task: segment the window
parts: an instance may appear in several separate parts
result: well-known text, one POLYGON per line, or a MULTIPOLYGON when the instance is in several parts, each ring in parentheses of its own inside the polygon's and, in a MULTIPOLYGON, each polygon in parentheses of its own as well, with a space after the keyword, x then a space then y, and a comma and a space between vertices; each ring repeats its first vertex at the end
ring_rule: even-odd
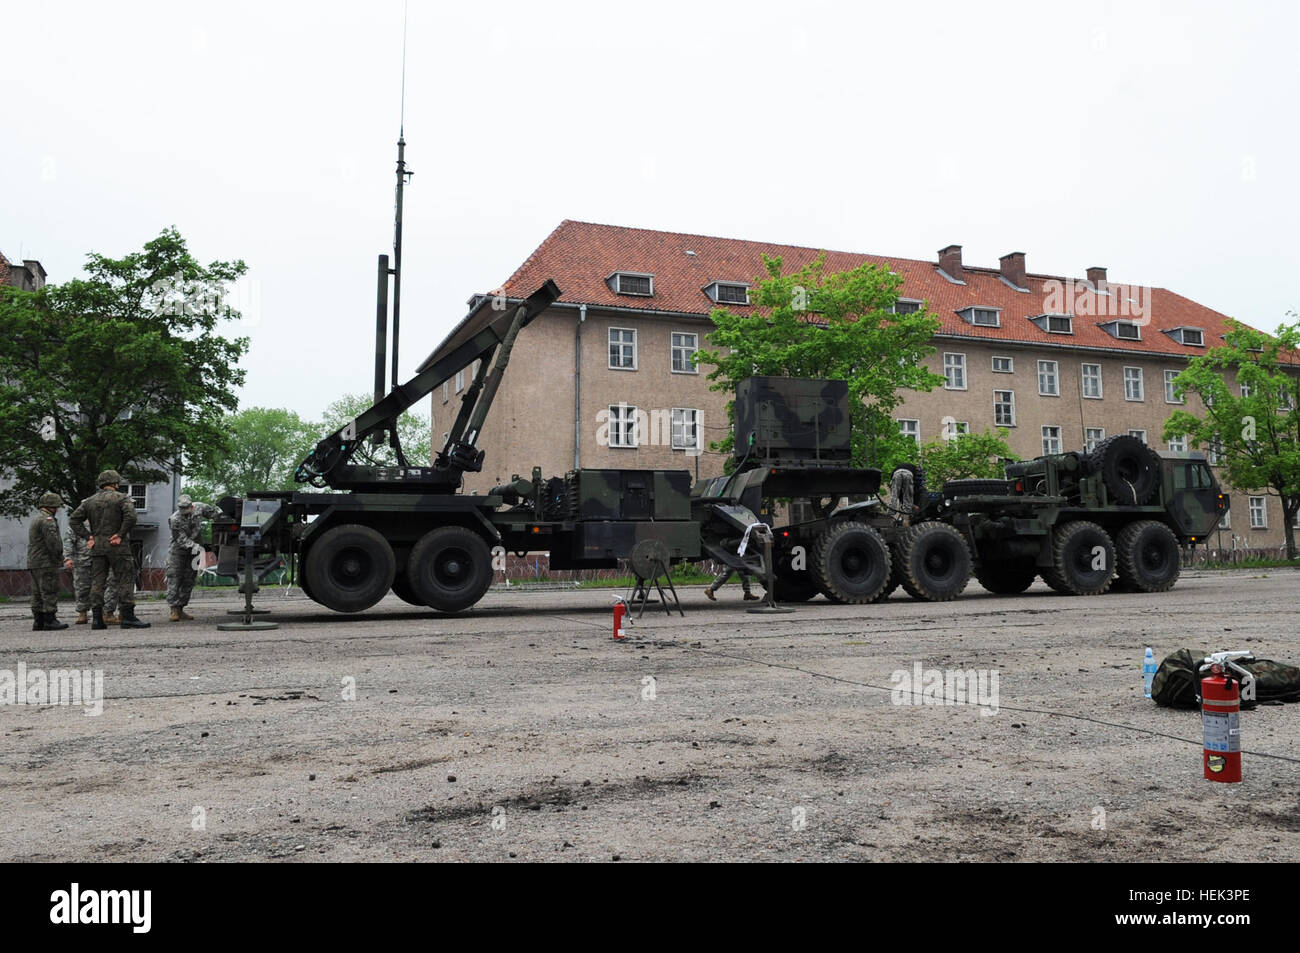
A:
POLYGON ((966 390, 966 378, 965 374, 966 364, 966 355, 962 353, 944 353, 944 372, 946 380, 945 389, 966 390))
POLYGON ((1126 366, 1123 370, 1125 393, 1125 399, 1129 401, 1144 401, 1142 368, 1126 366))
POLYGON ((1251 496, 1249 499, 1249 506, 1250 528, 1267 528, 1266 498, 1262 496, 1251 496))
POLYGON ((653 275, 630 273, 615 273, 613 277, 613 289, 617 294, 643 296, 653 296, 653 275))
POLYGON ((1073 334, 1072 326, 1073 316, 1069 314, 1042 314, 1028 318, 1041 329, 1050 333, 1061 334, 1073 334))
POLYGON ((612 328, 609 331, 609 367, 615 369, 636 369, 636 331, 632 329, 612 328))
POLYGON ((1214 433, 1207 451, 1207 462, 1212 466, 1217 466, 1222 464, 1222 446, 1220 434, 1214 433))
POLYGON ((672 408, 672 449, 692 450, 699 449, 698 414, 698 409, 672 408))
POLYGON ((944 438, 949 440, 954 439, 959 435, 969 434, 969 423, 950 420, 945 422, 944 427, 944 438))
POLYGON ((1251 387, 1248 383, 1243 382, 1240 385, 1241 398, 1245 399, 1250 398, 1252 394, 1251 387))
POLYGON ((1085 428, 1085 452, 1090 453, 1095 450, 1098 444, 1105 439, 1105 432, 1103 428, 1085 428))
POLYGON ((1038 380, 1039 394, 1046 396, 1059 396, 1058 365, 1056 361, 1039 360, 1037 364, 1038 370, 1038 380))
POLYGON ((1170 439, 1168 443, 1168 450, 1171 452, 1185 452, 1187 449, 1186 435, 1178 435, 1170 439))
POLYGON ((143 484, 129 484, 127 492, 131 499, 134 506, 137 510, 144 510, 147 506, 147 485, 143 484))
POLYGON ((716 299, 717 303, 749 305, 747 286, 739 284, 716 283, 716 299))
POLYGON ((698 373, 698 369, 693 360, 693 356, 698 349, 698 335, 693 333, 686 333, 672 332, 671 337, 671 369, 673 373, 698 373))
POLYGON ((1127 434, 1140 440, 1145 444, 1147 442, 1147 431, 1144 429, 1130 429, 1127 434))
POLYGON ((1295 399, 1288 385, 1279 385, 1279 409, 1286 410, 1291 410, 1295 409, 1295 399))
POLYGON ((623 404, 609 406, 609 446, 635 448, 638 443, 638 438, 636 422, 637 418, 637 407, 623 404))
POLYGON ((972 306, 958 310, 957 314, 963 318, 966 322, 977 326, 1000 327, 1000 313, 998 309, 976 307, 972 306))
POLYGON ((1231 529, 1230 514, 1230 510, 1225 510, 1218 525, 1218 528, 1223 529, 1231 529))
POLYGON ((994 422, 997 427, 1015 427, 1015 410, 1014 391, 1006 390, 994 390, 994 422))
POLYGON ((1140 329, 1135 323, 1119 321, 1115 323, 1115 336, 1120 339, 1129 340, 1140 340, 1140 329))
POLYGON ((450 381, 444 381, 442 387, 442 400, 445 404, 449 399, 449 395, 450 381))
POLYGON ((455 379, 455 392, 460 393, 464 388, 464 369, 456 372, 455 379))
POLYGON ((1044 455, 1057 454, 1061 453, 1061 428, 1058 426, 1042 426, 1042 442, 1044 455))
POLYGON ((1083 363, 1081 367, 1081 379, 1082 397, 1092 399, 1101 399, 1103 395, 1101 369, 1101 364, 1083 363))
POLYGON ((895 302, 892 309, 894 314, 907 314, 920 312, 921 302, 917 301, 905 300, 900 299, 895 302))
POLYGON ((1204 346, 1202 329, 1182 328, 1181 344, 1199 346, 1204 346))
POLYGON ((898 422, 901 435, 913 438, 919 444, 920 442, 920 435, 919 420, 915 419, 900 419, 898 422))
POLYGON ((1002 356, 994 356, 992 359, 992 371, 999 373, 1014 373, 1014 365, 1013 358, 1002 356))
POLYGON ((1180 372, 1173 370, 1164 370, 1165 403, 1180 404, 1184 402, 1182 398, 1177 396, 1175 388, 1175 379, 1180 372))

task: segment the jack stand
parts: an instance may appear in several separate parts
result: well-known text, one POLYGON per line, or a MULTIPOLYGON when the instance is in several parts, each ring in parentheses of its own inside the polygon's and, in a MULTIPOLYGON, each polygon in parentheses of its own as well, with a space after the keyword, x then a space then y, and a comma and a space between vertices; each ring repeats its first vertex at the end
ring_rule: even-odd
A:
MULTIPOLYGON (((750 613, 766 614, 791 613, 795 611, 793 608, 778 606, 775 601, 774 590, 774 565, 772 557, 772 538, 770 530, 761 533, 764 550, 765 584, 765 594, 762 605, 746 610, 750 613)), ((765 524, 757 524, 763 525, 766 530, 765 524)))
POLYGON ((241 610, 231 610, 229 614, 238 614, 243 616, 242 622, 230 622, 217 624, 217 629, 221 631, 260 631, 278 629, 278 623, 262 620, 254 620, 253 616, 257 613, 266 613, 270 610, 258 610, 253 607, 253 595, 259 588, 254 577, 254 537, 250 534, 244 534, 245 575, 239 589, 245 596, 245 607, 241 610))

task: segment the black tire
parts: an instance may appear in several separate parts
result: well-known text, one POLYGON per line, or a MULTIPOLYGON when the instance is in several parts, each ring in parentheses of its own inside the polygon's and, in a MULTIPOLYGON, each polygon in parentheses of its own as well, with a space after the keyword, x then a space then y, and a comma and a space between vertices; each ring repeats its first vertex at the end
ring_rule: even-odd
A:
POLYGON ((1005 496, 1012 495, 1014 486, 1013 482, 1005 479, 959 479, 946 481, 943 486, 943 496, 947 498, 980 495, 1005 496))
POLYGON ((777 575, 774 579, 774 597, 777 603, 801 603, 809 601, 818 595, 820 591, 815 583, 809 578, 805 581, 777 575))
POLYGON ((900 548, 902 556, 901 577, 902 586, 913 598, 928 601, 950 601, 965 589, 971 575, 971 561, 968 548, 959 531, 946 524, 927 522, 911 527, 903 532, 900 548))
POLYGON ((1119 533, 1116 540, 1118 581, 1127 589, 1144 592, 1161 592, 1170 590, 1178 580, 1181 570, 1181 554, 1176 536, 1165 524, 1152 520, 1142 520, 1127 525, 1119 533))
POLYGON ((888 584, 891 572, 891 559, 888 545, 875 529, 861 522, 847 521, 829 527, 819 536, 813 548, 810 571, 820 590, 834 601, 858 605, 871 603, 888 584))
POLYGON ((1100 475, 1113 503, 1129 505, 1142 505, 1148 503, 1159 488, 1161 477, 1159 456, 1139 439, 1127 434, 1120 434, 1106 439, 1099 443, 1089 458, 1089 468, 1100 475))
POLYGON ((393 580, 391 592, 403 601, 413 606, 426 607, 426 605, 414 591, 404 573, 398 572, 393 580))
POLYGON ((456 526, 444 526, 426 533, 411 550, 406 569, 414 594, 428 606, 442 612, 459 612, 477 603, 490 587, 493 577, 490 548, 481 536, 468 528, 456 526))
POLYGON ((315 598, 312 593, 309 582, 306 577, 305 568, 308 562, 306 549, 299 552, 296 579, 299 586, 307 597, 315 602, 315 598))
POLYGON ((1038 571, 1032 561, 1004 561, 986 560, 975 572, 976 578, 984 588, 990 592, 1001 595, 1013 595, 1025 592, 1033 583, 1037 577, 1038 571))
POLYGON ((1097 595, 1107 591, 1116 572, 1115 547, 1109 536, 1102 527, 1089 521, 1079 520, 1064 524, 1055 531, 1053 539, 1054 566, 1043 572, 1043 579, 1057 592, 1067 595, 1097 595), (1093 568, 1099 562, 1103 568, 1093 568), (1103 553, 1095 553, 1099 546, 1103 553))
POLYGON ((378 603, 390 591, 396 570, 396 561, 390 545, 378 531, 359 524, 344 524, 327 530, 313 544, 304 565, 304 588, 317 603, 339 612, 360 612, 378 603))

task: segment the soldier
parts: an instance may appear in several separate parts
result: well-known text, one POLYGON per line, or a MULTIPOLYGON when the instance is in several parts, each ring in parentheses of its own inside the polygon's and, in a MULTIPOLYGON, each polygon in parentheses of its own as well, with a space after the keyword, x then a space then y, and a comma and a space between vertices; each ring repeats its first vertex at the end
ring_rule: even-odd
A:
POLYGON ((143 628, 151 625, 136 618, 134 608, 134 564, 127 539, 136 522, 136 512, 130 497, 117 491, 121 479, 116 471, 105 470, 97 478, 99 492, 83 501, 69 517, 76 536, 86 540, 91 553, 92 573, 91 595, 92 629, 106 629, 103 613, 106 580, 110 568, 118 580, 121 627, 126 628, 143 628), (87 519, 91 525, 88 532, 86 525, 87 519))
POLYGON ((910 526, 911 518, 917 509, 914 500, 914 475, 911 470, 900 466, 892 475, 889 492, 890 496, 889 508, 894 514, 895 522, 900 523, 904 526, 910 526))
POLYGON ((751 575, 743 571, 736 571, 724 566, 722 570, 716 575, 714 581, 705 591, 706 597, 711 601, 716 601, 715 593, 735 574, 739 572, 743 591, 743 601, 756 601, 761 598, 751 591, 751 575))
POLYGON ((169 519, 171 538, 167 566, 167 602, 171 608, 169 620, 175 622, 195 618, 184 611, 189 601, 196 578, 195 558, 205 552, 202 544, 198 542, 202 521, 221 515, 221 509, 206 503, 194 504, 189 495, 180 495, 178 502, 178 508, 169 519))
POLYGON ((29 528, 27 563, 32 579, 31 607, 34 618, 33 631, 54 631, 67 629, 69 625, 56 621, 60 568, 71 568, 71 562, 63 560, 56 514, 63 501, 57 493, 47 492, 40 497, 38 504, 41 511, 33 519, 29 528))
MULTIPOLYGON (((90 607, 91 573, 91 552, 84 539, 79 538, 70 523, 64 542, 64 558, 73 562, 73 574, 76 615, 75 624, 87 624, 90 607)), ((110 568, 104 598, 105 624, 119 624, 121 619, 117 614, 118 597, 116 576, 110 568)))

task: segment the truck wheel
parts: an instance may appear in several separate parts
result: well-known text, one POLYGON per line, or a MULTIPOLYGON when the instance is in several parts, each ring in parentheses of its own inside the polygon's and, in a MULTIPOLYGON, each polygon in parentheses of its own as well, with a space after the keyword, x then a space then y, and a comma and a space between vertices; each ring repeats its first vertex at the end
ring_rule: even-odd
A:
POLYGON ((1165 525, 1155 520, 1142 520, 1127 525, 1119 533, 1116 539, 1118 579, 1126 588, 1146 592, 1160 592, 1172 589, 1181 572, 1179 547, 1176 535, 1165 525))
POLYGON ((424 607, 427 606, 415 593, 405 573, 397 573, 392 584, 392 593, 405 602, 413 606, 424 607))
POLYGON ((1090 521, 1079 520, 1067 523, 1056 530, 1053 540, 1054 565, 1042 573, 1044 580, 1057 592, 1068 595, 1099 595, 1107 590, 1116 571, 1115 548, 1109 536, 1102 527, 1090 521))
POLYGON ((458 612, 477 603, 490 586, 493 578, 490 550, 481 536, 468 528, 456 526, 444 526, 426 533, 412 548, 407 565, 407 572, 414 594, 431 608, 444 612, 458 612))
POLYGON ((304 588, 317 603, 339 612, 359 612, 371 607, 381 600, 391 587, 395 575, 396 561, 390 545, 378 531, 359 524, 345 524, 327 530, 311 547, 310 558, 305 560, 304 588))
POLYGON ((967 587, 971 571, 971 560, 965 541, 958 530, 945 524, 930 522, 911 527, 904 532, 901 545, 902 556, 901 577, 902 586, 914 598, 930 601, 950 601, 967 587))
POLYGON ((820 590, 833 601, 850 604, 868 604, 878 596, 890 580, 891 562, 888 545, 873 527, 857 521, 847 521, 830 527, 819 536, 813 549, 810 571, 820 590))
POLYGON ((947 481, 943 485, 943 497, 950 498, 978 495, 1009 496, 1013 491, 1013 482, 1003 479, 956 479, 947 481))
POLYGON ((798 580, 780 576, 774 576, 774 597, 777 602, 806 602, 817 596, 820 591, 810 578, 805 581, 798 580))
POLYGON ((1032 585, 1037 576, 1037 569, 1032 562, 1024 563, 1012 561, 996 562, 986 560, 976 572, 976 578, 985 589, 995 594, 1010 595, 1023 593, 1032 585))
POLYGON ((1120 504, 1142 505, 1147 503, 1158 490, 1161 478, 1159 457, 1139 439, 1126 433, 1108 438, 1097 445, 1089 459, 1093 470, 1099 473, 1111 499, 1120 504))

